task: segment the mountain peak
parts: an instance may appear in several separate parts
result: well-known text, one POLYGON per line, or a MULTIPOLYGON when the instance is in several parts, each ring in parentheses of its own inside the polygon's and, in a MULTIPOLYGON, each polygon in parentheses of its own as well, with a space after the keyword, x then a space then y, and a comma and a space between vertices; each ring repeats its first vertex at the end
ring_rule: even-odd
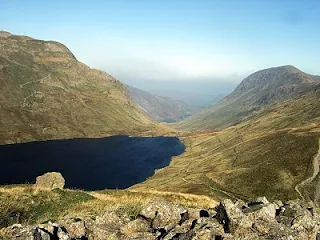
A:
POLYGON ((288 72, 295 73, 302 72, 302 71, 295 67, 291 65, 283 65, 285 66, 281 66, 278 68, 282 68, 288 71, 288 72))
POLYGON ((302 71, 295 67, 291 65, 282 65, 284 66, 280 66, 263 69, 253 73, 254 74, 249 75, 246 79, 250 78, 251 76, 255 76, 263 74, 275 74, 290 73, 303 73, 302 71))
POLYGON ((273 88, 282 87, 285 85, 297 84, 301 84, 304 80, 302 75, 306 78, 310 78, 310 82, 313 81, 312 77, 307 74, 303 73, 302 71, 295 67, 291 65, 283 65, 285 66, 274 67, 261 70, 254 73, 245 78, 235 90, 234 93, 241 94, 252 89, 257 88, 262 88, 275 87, 273 88), (297 73, 301 77, 294 77, 297 73))
POLYGON ((287 65, 260 70, 254 73, 245 78, 236 88, 233 92, 220 101, 220 103, 214 106, 204 109, 200 112, 195 114, 181 124, 180 123, 181 128, 192 129, 212 129, 230 126, 241 122, 243 118, 265 106, 266 106, 276 103, 280 103, 286 100, 294 98, 308 92, 312 91, 320 86, 320 78, 316 76, 310 75, 303 72, 291 65, 287 65))
MULTIPOLYGON (((43 63, 46 62, 64 62, 76 60, 75 56, 72 53, 66 46, 61 43, 54 41, 47 41, 35 39, 28 36, 11 34, 11 33, 4 31, 0 31, 0 44, 5 44, 10 50, 18 52, 24 51, 29 53, 33 58, 43 63)), ((11 54, 7 53, 3 53, 6 55, 11 54)), ((0 51, 4 51, 3 49, 0 51)))

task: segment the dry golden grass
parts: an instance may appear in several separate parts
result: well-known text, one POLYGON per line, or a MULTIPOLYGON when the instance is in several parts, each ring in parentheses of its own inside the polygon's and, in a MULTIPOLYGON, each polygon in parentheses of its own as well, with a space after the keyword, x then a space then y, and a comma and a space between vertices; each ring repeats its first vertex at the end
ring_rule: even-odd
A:
POLYGON ((32 185, 13 185, 11 186, 4 186, 0 187, 0 228, 16 223, 41 223, 51 220, 55 220, 63 218, 76 217, 95 216, 109 210, 114 211, 121 215, 126 214, 133 219, 138 215, 144 205, 155 199, 162 199, 188 207, 205 208, 212 208, 218 204, 215 200, 207 196, 202 196, 189 194, 166 192, 151 191, 141 192, 126 190, 108 190, 93 192, 86 192, 78 190, 49 190, 36 188, 32 185))

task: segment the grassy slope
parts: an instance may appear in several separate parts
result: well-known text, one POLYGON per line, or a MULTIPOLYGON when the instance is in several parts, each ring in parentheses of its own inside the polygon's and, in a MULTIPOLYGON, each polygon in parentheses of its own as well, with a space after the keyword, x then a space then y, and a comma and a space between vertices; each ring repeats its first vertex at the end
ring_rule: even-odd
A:
POLYGON ((150 120, 145 114, 140 111, 130 98, 123 84, 111 76, 104 72, 92 69, 76 60, 70 51, 64 46, 58 42, 36 40, 25 37, 12 35, 6 38, 0 37, 0 82, 1 86, 0 93, 0 144, 36 140, 87 137, 97 137, 116 134, 140 134, 145 131, 156 134, 157 130, 162 131, 166 130, 150 120))
MULTIPOLYGON (((222 198, 227 197, 237 197, 248 199, 263 195, 273 199, 293 199, 299 197, 293 187, 312 174, 312 160, 318 151, 318 140, 320 136, 320 101, 320 91, 318 90, 277 105, 266 107, 253 116, 249 117, 245 123, 219 131, 204 131, 187 134, 181 138, 187 147, 185 153, 173 159, 169 166, 159 171, 145 182, 132 187, 137 190, 150 189, 177 191, 218 196, 222 198)), ((314 198, 314 190, 305 190, 306 198, 314 198)))
POLYGON ((127 214, 130 218, 135 218, 145 204, 156 198, 160 198, 189 207, 199 207, 208 208, 213 207, 218 203, 212 198, 205 196, 201 196, 188 194, 153 192, 138 192, 123 190, 109 190, 94 192, 86 192, 78 190, 55 190, 51 191, 43 189, 36 188, 31 185, 13 185, 9 186, 0 186, 0 229, 15 223, 40 223, 65 218, 74 217, 95 216, 109 210, 115 211, 119 214, 127 214))

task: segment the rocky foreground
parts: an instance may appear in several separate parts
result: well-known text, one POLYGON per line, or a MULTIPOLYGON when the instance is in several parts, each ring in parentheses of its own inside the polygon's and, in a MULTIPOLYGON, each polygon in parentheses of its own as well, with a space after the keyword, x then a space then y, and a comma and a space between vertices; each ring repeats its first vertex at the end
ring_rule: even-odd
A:
POLYGON ((143 239, 147 240, 160 239, 192 239, 196 240, 207 239, 320 239, 320 209, 315 207, 312 203, 308 204, 298 200, 285 203, 278 201, 270 203, 266 198, 258 198, 256 201, 247 203, 240 200, 235 202, 228 199, 224 200, 217 207, 210 209, 201 209, 187 208, 160 199, 156 199, 145 206, 140 213, 134 220, 127 215, 118 216, 115 212, 105 212, 98 216, 94 217, 77 218, 60 220, 43 224, 22 226, 18 224, 0 230, 0 238, 6 239, 41 240, 62 239, 60 240, 83 239, 93 239, 97 240, 112 239, 143 239))

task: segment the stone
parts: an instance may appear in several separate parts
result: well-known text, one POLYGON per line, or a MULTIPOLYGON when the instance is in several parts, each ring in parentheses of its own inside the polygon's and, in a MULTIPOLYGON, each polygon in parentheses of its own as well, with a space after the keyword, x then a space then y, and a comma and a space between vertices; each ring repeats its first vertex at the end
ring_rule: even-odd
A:
POLYGON ((268 221, 272 222, 277 220, 275 219, 276 215, 276 205, 272 204, 273 203, 269 203, 267 204, 263 204, 260 209, 256 210, 257 211, 250 212, 247 214, 246 214, 251 221, 255 221, 259 219, 260 220, 268 221))
POLYGON ((221 225, 217 219, 213 218, 200 218, 195 225, 193 229, 193 230, 195 233, 195 239, 206 239, 206 237, 209 239, 222 239, 221 237, 225 234, 223 225, 221 225))
POLYGON ((59 240, 70 240, 71 238, 69 236, 68 231, 67 233, 66 229, 59 227, 58 226, 57 236, 59 240))
POLYGON ((235 206, 239 208, 240 209, 246 208, 247 207, 247 203, 246 203, 242 200, 240 199, 235 201, 235 206))
POLYGON ((169 225, 174 224, 181 224, 180 221, 184 219, 184 214, 188 212, 187 211, 185 207, 161 200, 154 200, 147 204, 142 210, 140 214, 140 215, 146 219, 149 219, 152 223, 152 228, 165 228, 169 225))
POLYGON ((195 230, 200 229, 207 228, 205 229, 210 229, 217 235, 222 235, 224 232, 223 224, 222 226, 217 219, 211 218, 202 218, 198 220, 196 226, 195 225, 195 230))
POLYGON ((129 237, 130 237, 136 234, 136 233, 147 232, 151 232, 152 230, 150 227, 150 223, 144 219, 140 218, 138 218, 128 223, 122 227, 120 229, 121 233, 129 237))
POLYGON ((34 239, 37 240, 51 240, 51 237, 52 235, 44 230, 44 229, 39 228, 35 228, 34 233, 34 239))
POLYGON ((50 190, 57 189, 63 189, 65 184, 65 181, 61 173, 55 172, 50 172, 48 173, 44 173, 46 174, 37 177, 36 180, 36 187, 43 188, 52 189, 50 190))
POLYGON ((192 235, 193 237, 194 235, 193 227, 195 226, 194 221, 197 221, 193 219, 188 219, 180 225, 175 225, 175 227, 168 232, 167 231, 167 235, 164 238, 164 240, 179 239, 190 239, 192 235))
POLYGON ((95 217, 91 217, 67 219, 60 220, 54 223, 50 222, 43 224, 26 226, 19 224, 15 224, 10 227, 0 229, 0 239, 13 240, 13 239, 24 240, 50 240, 54 239, 67 240, 79 239, 110 240, 198 240, 205 239, 244 240, 267 239, 291 240, 319 239, 320 225, 319 217, 320 210, 315 206, 310 206, 300 201, 290 201, 278 208, 278 204, 268 202, 262 199, 254 202, 244 203, 238 202, 234 203, 230 200, 226 199, 220 203, 215 212, 210 210, 198 209, 194 211, 175 204, 157 200, 149 203, 141 212, 137 219, 131 221, 126 214, 120 215, 113 211, 108 211, 95 217))
POLYGON ((278 200, 274 201, 273 204, 275 204, 277 207, 277 209, 281 208, 283 205, 282 201, 278 200))
POLYGON ((123 235, 120 230, 121 229, 129 222, 129 219, 124 216, 125 217, 119 217, 116 213, 111 211, 108 211, 98 216, 94 219, 89 217, 84 218, 85 225, 86 229, 86 236, 89 239, 101 240, 108 239, 122 239, 120 238, 124 236, 123 235))
POLYGON ((130 236, 125 236, 124 238, 120 238, 126 240, 130 239, 131 240, 131 239, 140 240, 155 240, 157 239, 152 233, 148 232, 139 232, 135 233, 131 233, 130 236))
POLYGON ((257 233, 252 231, 247 231, 249 232, 238 232, 232 235, 223 236, 223 238, 221 239, 228 240, 226 239, 231 240, 240 240, 238 239, 245 240, 256 240, 261 239, 257 233))
POLYGON ((262 235, 271 236, 284 236, 290 233, 291 233, 290 229, 283 225, 283 224, 275 222, 270 222, 258 219, 258 220, 255 221, 252 227, 262 235))
POLYGON ((87 239, 102 240, 116 240, 121 239, 121 235, 120 237, 119 233, 110 232, 106 230, 98 228, 99 227, 94 227, 87 235, 87 239))
POLYGON ((96 217, 94 224, 97 225, 99 225, 101 228, 113 231, 114 230, 120 230, 120 228, 124 226, 126 223, 124 219, 119 217, 116 213, 111 211, 108 211, 103 214, 96 217))
POLYGON ((267 199, 266 197, 258 197, 258 199, 257 197, 255 201, 258 202, 262 202, 264 204, 269 204, 270 203, 267 199))
POLYGON ((305 222, 312 218, 312 215, 310 211, 302 207, 298 201, 290 201, 285 204, 279 209, 276 217, 277 221, 286 225, 287 226, 291 227, 295 222, 299 221, 300 223, 305 222))
POLYGON ((216 219, 217 218, 218 219, 220 223, 224 225, 224 229, 226 233, 232 233, 232 234, 236 232, 245 232, 251 229, 253 223, 236 205, 229 199, 224 199, 216 209, 217 213, 216 219))
POLYGON ((77 218, 73 219, 69 219, 61 220, 57 222, 59 226, 64 227, 68 233, 70 237, 70 238, 75 239, 80 238, 85 236, 86 234, 85 222, 81 219, 80 218, 77 218))
POLYGON ((33 240, 34 238, 34 226, 23 226, 20 224, 13 224, 15 225, 5 228, 0 228, 0 239, 11 240, 33 240))
POLYGON ((195 208, 188 208, 187 210, 189 219, 196 219, 200 218, 200 211, 203 209, 195 208))
POLYGON ((193 239, 202 240, 215 239, 215 235, 214 232, 213 232, 209 229, 203 228, 205 229, 201 229, 195 232, 195 238, 193 239))

